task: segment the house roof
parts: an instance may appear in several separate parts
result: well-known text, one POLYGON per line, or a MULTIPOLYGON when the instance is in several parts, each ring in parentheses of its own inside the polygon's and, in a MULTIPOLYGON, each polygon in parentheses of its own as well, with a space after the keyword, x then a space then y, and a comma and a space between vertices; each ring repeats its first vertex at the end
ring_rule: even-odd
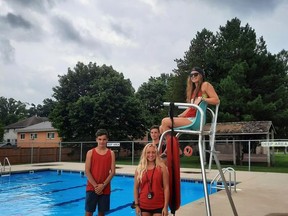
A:
POLYGON ((9 125, 4 127, 4 129, 15 129, 24 128, 32 125, 37 124, 41 122, 48 121, 48 118, 46 117, 32 116, 32 117, 25 119, 9 125))
POLYGON ((46 131, 44 132, 51 131, 55 131, 57 130, 53 127, 51 122, 50 121, 46 121, 44 122, 43 122, 29 126, 24 128, 18 129, 15 130, 18 132, 23 132, 21 133, 28 132, 37 132, 42 131, 40 132, 46 131))
MULTIPOLYGON (((269 134, 272 129, 275 134, 275 129, 272 123, 272 121, 250 121, 246 122, 233 122, 217 123, 216 130, 216 135, 244 135, 269 134)), ((204 127, 210 127, 210 124, 208 124, 204 127)))

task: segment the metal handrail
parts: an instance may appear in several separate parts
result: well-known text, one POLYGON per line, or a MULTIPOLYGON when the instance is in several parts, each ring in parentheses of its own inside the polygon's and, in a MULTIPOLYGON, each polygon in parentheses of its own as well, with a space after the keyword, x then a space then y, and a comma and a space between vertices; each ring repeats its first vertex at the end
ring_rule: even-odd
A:
MULTIPOLYGON (((231 167, 226 167, 228 168, 223 168, 222 171, 224 175, 227 171, 229 174, 229 179, 228 184, 229 182, 228 186, 231 194, 231 190, 232 186, 234 188, 234 192, 238 192, 236 190, 236 171, 231 167), (233 173, 234 178, 233 185, 230 183, 232 182, 231 179, 231 173, 233 173)), ((218 186, 218 181, 221 179, 223 181, 221 177, 220 172, 218 172, 218 174, 214 177, 210 183, 210 195, 212 192, 212 188, 221 189, 221 190, 226 188, 223 188, 223 186, 218 186), (213 186, 213 184, 216 184, 216 186, 213 186)))
POLYGON ((11 174, 11 165, 9 160, 8 157, 5 157, 3 163, 3 165, 1 165, 1 176, 10 176, 11 174), (7 167, 8 165, 9 170, 10 171, 6 172, 6 165, 7 167), (7 166, 6 163, 6 161, 7 162, 7 166))
POLYGON ((3 167, 0 161, 0 175, 2 175, 2 171, 3 167))

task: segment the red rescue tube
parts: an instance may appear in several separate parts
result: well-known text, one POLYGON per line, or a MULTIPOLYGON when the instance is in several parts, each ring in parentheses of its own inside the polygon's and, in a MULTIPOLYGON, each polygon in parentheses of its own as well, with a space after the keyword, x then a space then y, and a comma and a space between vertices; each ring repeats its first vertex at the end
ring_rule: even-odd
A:
POLYGON ((181 201, 180 192, 180 162, 179 147, 179 143, 177 138, 173 136, 171 140, 171 136, 167 135, 167 140, 166 144, 167 152, 167 164, 169 172, 169 186, 170 192, 169 207, 171 211, 172 214, 175 214, 175 211, 179 209, 181 201), (173 143, 172 141, 173 138, 173 143))
POLYGON ((193 150, 191 146, 186 146, 184 149, 184 155, 188 157, 192 156, 193 152, 193 150))

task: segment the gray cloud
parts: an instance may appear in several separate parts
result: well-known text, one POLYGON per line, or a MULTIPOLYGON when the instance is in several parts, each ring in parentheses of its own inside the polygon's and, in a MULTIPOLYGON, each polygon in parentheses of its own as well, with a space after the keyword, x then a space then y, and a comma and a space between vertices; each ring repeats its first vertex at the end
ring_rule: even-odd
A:
POLYGON ((0 93, 4 96, 31 103, 41 103, 43 99, 51 96, 52 86, 58 85, 56 76, 66 74, 68 66, 73 68, 78 61, 85 63, 91 61, 100 64, 112 65, 114 69, 124 74, 125 78, 129 78, 136 89, 151 76, 158 76, 162 73, 170 73, 176 66, 174 59, 181 58, 189 46, 189 42, 195 37, 196 33, 204 28, 215 32, 231 18, 238 17, 244 24, 248 23, 258 34, 263 36, 271 52, 276 53, 282 49, 287 49, 286 37, 287 33, 286 23, 288 2, 280 0, 205 0, 175 0, 141 1, 128 0, 122 1, 104 0, 0 0, 0 93), (26 77, 20 84, 15 82, 15 77, 26 77))
POLYGON ((39 12, 44 12, 52 8, 56 4, 56 0, 10 0, 5 3, 9 4, 12 8, 23 10, 23 9, 27 9, 31 10, 32 9, 39 12))
POLYGON ((56 32, 59 34, 62 39, 72 41, 79 43, 82 41, 81 35, 80 34, 75 28, 71 22, 70 22, 66 19, 62 17, 54 17, 53 20, 56 32))
POLYGON ((60 43, 64 43, 71 42, 79 48, 80 46, 81 50, 78 54, 82 52, 88 53, 93 53, 93 55, 99 55, 103 56, 108 57, 111 50, 110 46, 109 45, 93 36, 89 30, 86 30, 83 32, 75 26, 74 26, 72 22, 65 17, 56 16, 52 18, 53 25, 54 31, 56 35, 54 36, 59 37, 60 43))
POLYGON ((281 5, 283 0, 222 0, 218 1, 212 0, 208 0, 210 5, 213 5, 221 10, 222 9, 227 8, 235 12, 248 15, 250 14, 266 12, 271 12, 276 9, 279 5, 281 5))
POLYGON ((0 34, 2 38, 6 38, 10 40, 11 42, 12 40, 19 41, 38 41, 42 40, 43 34, 42 26, 41 26, 36 22, 34 20, 32 24, 29 20, 29 19, 21 15, 17 15, 10 13, 8 13, 8 14, 4 16, 0 16, 0 34))
POLYGON ((121 24, 122 23, 111 22, 110 25, 113 31, 117 32, 116 33, 121 35, 127 38, 130 38, 130 35, 131 29, 130 29, 127 27, 121 24))
POLYGON ((6 17, 3 19, 7 20, 8 23, 13 27, 18 27, 22 28, 29 29, 32 27, 31 23, 27 21, 19 15, 18 16, 11 13, 8 13, 6 17))
POLYGON ((15 51, 14 47, 10 44, 10 41, 4 38, 0 38, 0 62, 4 63, 5 64, 13 63, 14 61, 14 55, 15 51))

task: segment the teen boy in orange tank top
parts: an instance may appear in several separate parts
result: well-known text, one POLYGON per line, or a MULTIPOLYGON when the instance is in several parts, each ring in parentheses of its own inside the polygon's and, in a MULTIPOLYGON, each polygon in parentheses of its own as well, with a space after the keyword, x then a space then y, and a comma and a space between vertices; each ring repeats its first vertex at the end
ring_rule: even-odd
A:
POLYGON ((86 216, 92 216, 95 211, 98 205, 98 216, 104 216, 106 211, 110 211, 110 195, 111 191, 110 182, 115 174, 115 156, 114 152, 107 148, 108 136, 108 132, 103 129, 99 129, 96 133, 96 141, 98 145, 94 148, 88 151, 86 157, 85 166, 85 170, 87 178, 86 195, 86 199, 85 206, 86 216))

